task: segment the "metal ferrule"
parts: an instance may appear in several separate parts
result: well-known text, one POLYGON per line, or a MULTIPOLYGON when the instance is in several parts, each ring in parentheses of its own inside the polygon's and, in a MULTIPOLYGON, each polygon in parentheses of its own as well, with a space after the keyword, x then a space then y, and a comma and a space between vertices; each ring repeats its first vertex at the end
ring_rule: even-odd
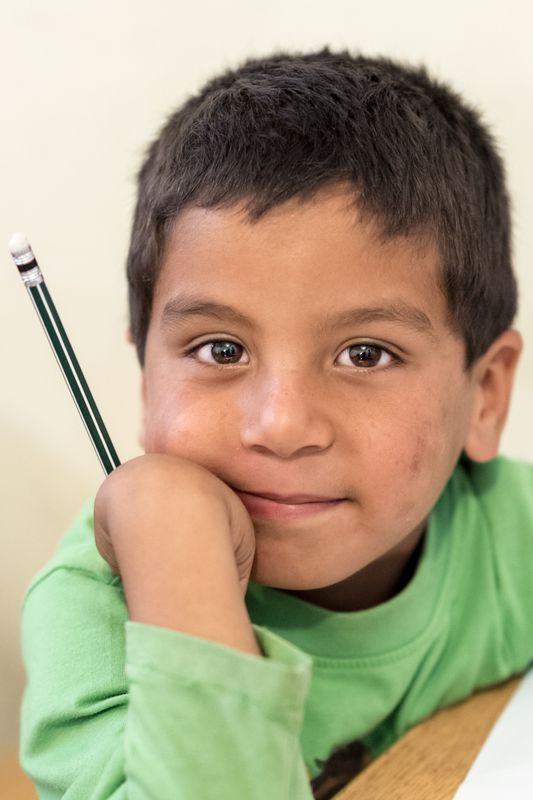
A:
POLYGON ((14 262, 19 268, 31 263, 31 262, 35 261, 35 257, 30 247, 26 252, 18 255, 13 255, 14 262))
POLYGON ((30 288, 38 285, 43 282, 43 276, 41 270, 37 264, 34 268, 26 271, 20 272, 21 277, 23 281, 27 288, 30 288))

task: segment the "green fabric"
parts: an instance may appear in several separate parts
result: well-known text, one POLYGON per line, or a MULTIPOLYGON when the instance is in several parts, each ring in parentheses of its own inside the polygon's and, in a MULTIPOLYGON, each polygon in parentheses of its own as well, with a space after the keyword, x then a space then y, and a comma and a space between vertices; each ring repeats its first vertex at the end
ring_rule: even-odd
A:
POLYGON ((21 757, 43 800, 69 799, 192 800, 308 800, 313 796, 309 783, 334 751, 359 738, 375 757, 413 725, 439 708, 469 696, 473 691, 524 671, 533 657, 533 464, 500 456, 484 465, 461 458, 430 516, 422 556, 411 582, 394 599, 363 612, 344 613, 325 611, 281 591, 250 583, 246 602, 264 658, 246 654, 223 645, 162 628, 128 621, 122 586, 96 551, 92 531, 92 501, 86 504, 49 563, 32 581, 23 607, 23 651, 28 677, 22 712, 21 757))

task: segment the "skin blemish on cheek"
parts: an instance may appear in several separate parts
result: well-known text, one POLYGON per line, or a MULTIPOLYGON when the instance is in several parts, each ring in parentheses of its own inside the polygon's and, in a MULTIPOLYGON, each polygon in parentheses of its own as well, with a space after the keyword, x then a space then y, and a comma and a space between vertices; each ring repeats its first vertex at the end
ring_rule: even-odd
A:
POLYGON ((412 474, 419 474, 421 467, 422 457, 424 446, 424 437, 420 432, 417 436, 416 444, 414 453, 412 457, 409 469, 412 474))

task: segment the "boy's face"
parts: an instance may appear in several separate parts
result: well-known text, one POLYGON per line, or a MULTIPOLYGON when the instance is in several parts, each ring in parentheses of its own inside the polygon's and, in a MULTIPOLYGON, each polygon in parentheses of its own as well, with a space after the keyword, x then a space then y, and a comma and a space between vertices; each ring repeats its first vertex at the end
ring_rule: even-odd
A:
POLYGON ((269 586, 295 590, 357 586, 358 576, 368 575, 378 600, 390 595, 390 575, 398 577, 422 535, 429 514, 451 474, 465 442, 472 410, 473 385, 462 369, 464 345, 445 325, 446 301, 437 286, 437 256, 432 246, 404 237, 381 243, 372 224, 359 222, 344 190, 335 188, 304 204, 294 199, 251 224, 240 207, 222 210, 190 209, 180 215, 170 237, 155 292, 146 349, 143 383, 144 420, 141 441, 145 451, 182 455, 204 466, 234 489, 287 496, 301 494, 339 499, 343 502, 289 509, 273 502, 252 506, 252 499, 241 495, 252 517, 256 534, 256 560, 251 579, 269 586), (229 316, 183 312, 184 305, 222 303, 247 318, 247 322, 229 316), (404 322, 362 309, 409 309, 414 320, 404 322))

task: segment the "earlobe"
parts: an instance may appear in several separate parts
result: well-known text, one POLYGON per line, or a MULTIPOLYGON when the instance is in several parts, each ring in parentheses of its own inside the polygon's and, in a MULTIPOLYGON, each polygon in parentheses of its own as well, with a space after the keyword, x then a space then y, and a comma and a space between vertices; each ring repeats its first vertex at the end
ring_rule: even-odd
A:
POLYGON ((523 344, 521 334, 515 330, 507 330, 497 338, 476 366, 474 396, 470 425, 463 449, 471 459, 481 463, 489 461, 497 456, 501 436, 509 410, 515 373, 523 344))

